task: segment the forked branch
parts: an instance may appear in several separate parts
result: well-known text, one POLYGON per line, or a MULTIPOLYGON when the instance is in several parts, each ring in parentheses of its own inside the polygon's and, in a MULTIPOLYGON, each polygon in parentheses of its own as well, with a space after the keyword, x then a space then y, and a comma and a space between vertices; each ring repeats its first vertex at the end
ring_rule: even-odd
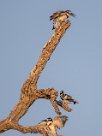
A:
POLYGON ((42 89, 41 90, 37 89, 37 82, 39 77, 51 56, 53 52, 57 46, 61 38, 71 24, 69 21, 62 21, 59 26, 55 31, 51 38, 50 39, 44 46, 41 54, 39 58, 37 63, 30 73, 29 76, 22 86, 20 98, 18 103, 14 108, 7 118, 0 122, 0 132, 4 132, 10 129, 15 129, 23 133, 33 132, 36 133, 43 133, 43 135, 47 136, 47 135, 46 131, 42 128, 40 126, 40 128, 36 126, 31 126, 27 127, 19 125, 18 121, 19 123, 20 118, 25 115, 28 110, 28 109, 32 104, 35 100, 42 98, 50 100, 50 101, 54 108, 56 113, 60 115, 61 113, 58 107, 59 104, 58 103, 56 100, 56 99, 58 95, 58 90, 57 92, 54 88, 42 89))

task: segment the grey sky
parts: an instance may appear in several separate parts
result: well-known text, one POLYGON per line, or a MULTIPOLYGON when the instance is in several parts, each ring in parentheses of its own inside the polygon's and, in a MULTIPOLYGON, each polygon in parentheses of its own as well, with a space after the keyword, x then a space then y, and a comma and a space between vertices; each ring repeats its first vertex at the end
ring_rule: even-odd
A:
MULTIPOLYGON (((53 32, 52 30, 52 22, 50 22, 49 17, 54 11, 70 9, 76 14, 76 18, 71 18, 72 25, 61 40, 60 44, 59 44, 43 72, 39 80, 38 84, 38 88, 44 88, 53 87, 59 91, 62 89, 64 90, 74 97, 79 103, 78 105, 72 106, 74 110, 70 113, 65 112, 61 108, 62 113, 69 116, 69 120, 64 129, 59 132, 64 136, 87 136, 98 136, 102 135, 102 73, 102 7, 102 0, 79 0, 75 1, 69 0, 50 0, 52 1, 44 0, 45 1, 37 0, 0 0, 0 120, 4 119, 8 115, 19 99, 20 94, 20 90, 24 81, 27 77, 31 69, 35 65, 40 54, 44 44, 48 41, 53 32)), ((33 125, 47 117, 54 117, 55 113, 52 107, 48 101, 44 100, 39 100, 34 103, 31 107, 27 113, 20 121, 21 124, 26 125, 33 125)), ((11 136, 15 135, 19 136, 24 135, 19 132, 11 130, 0 135, 4 136, 11 136)), ((26 134, 26 136, 30 136, 32 134, 26 134)))

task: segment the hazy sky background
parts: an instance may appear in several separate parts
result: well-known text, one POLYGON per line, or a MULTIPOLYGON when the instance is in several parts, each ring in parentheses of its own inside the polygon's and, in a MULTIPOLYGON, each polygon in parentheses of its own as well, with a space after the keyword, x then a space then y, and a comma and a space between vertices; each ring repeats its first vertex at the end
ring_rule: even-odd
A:
MULTIPOLYGON (((62 89, 64 90, 74 97, 80 103, 74 106, 70 105, 74 110, 70 113, 65 112, 61 109, 62 113, 69 116, 69 120, 64 128, 59 133, 65 136, 102 136, 102 70, 102 0, 0 0, 0 120, 1 120, 8 116, 13 107, 17 104, 20 96, 20 90, 24 81, 27 77, 29 75, 30 71, 36 63, 38 59, 44 44, 48 41, 53 32, 52 30, 52 22, 50 22, 49 17, 52 13, 58 10, 63 10, 70 9, 76 14, 76 18, 71 18, 72 25, 61 40, 58 47, 56 49, 41 76, 38 83, 38 88, 46 88, 53 87, 59 91, 62 89)), ((45 100, 38 100, 32 105, 27 113, 19 122, 23 125, 34 125, 42 120, 48 117, 53 117, 56 115, 49 101, 45 100)), ((11 130, 1 134, 1 136, 23 136, 23 134, 14 130, 11 130)), ((25 134, 26 136, 30 136, 32 134, 25 134)), ((40 136, 39 134, 36 136, 40 136)))

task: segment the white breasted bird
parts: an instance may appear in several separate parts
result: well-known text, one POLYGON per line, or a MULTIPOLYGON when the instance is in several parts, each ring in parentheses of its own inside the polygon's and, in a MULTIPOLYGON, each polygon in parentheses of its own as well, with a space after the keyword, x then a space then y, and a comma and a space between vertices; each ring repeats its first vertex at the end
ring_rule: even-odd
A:
POLYGON ((50 20, 53 20, 53 28, 51 29, 55 29, 59 26, 60 22, 64 21, 71 16, 75 17, 75 14, 70 11, 72 10, 66 10, 64 11, 58 11, 54 13, 52 13, 54 14, 50 16, 50 20))
POLYGON ((51 121, 49 122, 47 122, 48 130, 48 134, 51 134, 53 136, 59 136, 57 133, 57 127, 59 129, 63 127, 64 127, 65 124, 68 119, 68 117, 66 116, 57 116, 53 119, 52 123, 51 121))
POLYGON ((54 119, 50 118, 45 119, 47 120, 42 120, 41 122, 37 124, 37 127, 40 129, 44 128, 47 134, 49 135, 49 134, 53 136, 59 136, 61 135, 58 135, 57 130, 58 129, 59 129, 63 128, 68 119, 68 117, 64 115, 62 116, 56 116, 54 119))
POLYGON ((60 93, 60 98, 66 103, 72 103, 74 104, 79 103, 73 99, 70 95, 64 93, 63 89, 60 93))

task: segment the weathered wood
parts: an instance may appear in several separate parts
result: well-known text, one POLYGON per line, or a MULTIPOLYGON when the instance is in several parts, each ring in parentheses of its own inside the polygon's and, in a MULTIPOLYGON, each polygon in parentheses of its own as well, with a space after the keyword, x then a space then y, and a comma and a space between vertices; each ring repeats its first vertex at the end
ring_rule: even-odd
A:
POLYGON ((40 76, 40 75, 45 67, 53 52, 57 46, 61 38, 69 27, 70 27, 71 23, 69 21, 65 21, 61 23, 60 23, 59 27, 56 29, 54 33, 50 39, 44 46, 41 54, 39 58, 37 63, 30 73, 27 80, 24 83, 22 87, 21 92, 20 99, 18 103, 14 108, 12 111, 6 119, 0 122, 0 132, 2 132, 6 131, 10 129, 15 129, 23 133, 33 132, 36 133, 43 133, 44 136, 47 136, 47 134, 44 130, 43 128, 39 128, 35 126, 31 126, 27 127, 19 125, 18 122, 21 117, 27 112, 29 107, 31 106, 34 101, 41 98, 48 99, 49 99, 53 106, 57 114, 61 114, 61 112, 60 112, 57 104, 56 99, 58 95, 58 92, 53 88, 49 89, 49 88, 45 90, 46 89, 38 90, 37 87, 37 82, 40 76))

